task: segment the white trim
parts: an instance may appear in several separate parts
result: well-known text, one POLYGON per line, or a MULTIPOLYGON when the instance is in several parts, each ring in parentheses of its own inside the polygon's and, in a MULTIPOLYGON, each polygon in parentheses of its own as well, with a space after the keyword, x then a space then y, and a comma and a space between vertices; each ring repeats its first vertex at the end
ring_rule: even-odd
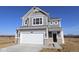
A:
POLYGON ((24 19, 24 26, 27 26, 28 22, 27 23, 26 25, 27 18, 25 21, 24 19))
POLYGON ((23 23, 24 25, 22 26, 28 26, 30 18, 31 17, 28 17, 25 19, 24 18, 23 23), (27 23, 28 24, 25 24, 26 20, 27 20, 27 23), (29 18, 29 20, 28 20, 26 19, 29 18))
POLYGON ((24 19, 35 9, 32 8, 36 8, 36 9, 41 11, 45 13, 47 16, 48 14, 48 13, 38 7, 33 7, 21 18, 24 19))
POLYGON ((46 30, 47 38, 46 36, 47 40, 49 38, 48 35, 49 37, 48 31, 48 27, 46 30))
POLYGON ((54 25, 58 25, 59 22, 58 21, 54 21, 53 24, 54 25))
POLYGON ((61 28, 61 21, 59 21, 59 25, 61 28))
POLYGON ((36 26, 43 25, 43 17, 39 16, 35 16, 37 17, 33 17, 32 20, 32 26, 36 26), (33 24, 33 19, 36 18, 42 18, 42 24, 33 24))
POLYGON ((63 29, 61 32, 62 44, 64 44, 64 36, 63 29))
POLYGON ((42 44, 43 46, 43 39, 44 41, 43 34, 36 34, 32 33, 34 34, 30 33, 30 34, 25 33, 21 33, 20 40, 21 38, 20 43, 33 44, 42 44))
POLYGON ((48 22, 49 18, 47 16, 46 18, 46 24, 49 25, 48 22))

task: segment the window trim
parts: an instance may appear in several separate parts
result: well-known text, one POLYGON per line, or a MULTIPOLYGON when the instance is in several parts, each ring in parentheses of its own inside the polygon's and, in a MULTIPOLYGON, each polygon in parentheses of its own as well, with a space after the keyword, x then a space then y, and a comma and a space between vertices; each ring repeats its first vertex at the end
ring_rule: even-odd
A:
POLYGON ((25 24, 27 24, 27 20, 25 20, 25 24))
POLYGON ((28 17, 25 21, 24 19, 24 25, 27 26, 29 21, 29 19, 28 17), (27 23, 26 24, 26 22, 27 22, 27 23))
MULTIPOLYGON (((36 19, 35 23, 37 24, 40 24, 40 18, 36 18, 35 21, 36 19)), ((33 18, 33 20, 34 20, 34 19, 33 18)))
POLYGON ((33 26, 40 25, 43 25, 43 17, 33 17, 32 20, 32 24, 33 26), (39 24, 36 24, 36 18, 40 18, 38 19, 42 18, 42 24, 40 24, 40 22, 39 20, 39 24), (35 25, 34 22, 34 18, 35 20, 35 25))
POLYGON ((53 21, 53 25, 58 25, 60 23, 57 21, 53 21))

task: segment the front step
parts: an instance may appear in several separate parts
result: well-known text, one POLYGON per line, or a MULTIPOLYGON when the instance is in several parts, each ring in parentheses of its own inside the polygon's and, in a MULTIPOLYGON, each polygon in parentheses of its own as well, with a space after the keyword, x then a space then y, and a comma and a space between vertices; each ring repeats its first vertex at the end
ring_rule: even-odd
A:
POLYGON ((55 43, 52 44, 54 48, 58 48, 62 49, 63 48, 59 45, 61 44, 55 43))
POLYGON ((44 48, 52 48, 61 49, 63 48, 59 45, 61 44, 55 43, 53 43, 47 46, 44 46, 44 48))

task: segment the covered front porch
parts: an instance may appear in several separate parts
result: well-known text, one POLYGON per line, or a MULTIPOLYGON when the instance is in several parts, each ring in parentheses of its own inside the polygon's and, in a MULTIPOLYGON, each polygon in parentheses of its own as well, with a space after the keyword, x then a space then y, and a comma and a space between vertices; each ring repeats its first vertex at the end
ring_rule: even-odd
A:
POLYGON ((60 44, 62 44, 62 37, 60 36, 62 36, 61 32, 63 31, 48 31, 48 39, 45 40, 45 46, 49 48, 61 48, 60 44))
POLYGON ((52 41, 52 43, 60 43, 59 40, 61 40, 61 31, 48 31, 48 39, 52 41))

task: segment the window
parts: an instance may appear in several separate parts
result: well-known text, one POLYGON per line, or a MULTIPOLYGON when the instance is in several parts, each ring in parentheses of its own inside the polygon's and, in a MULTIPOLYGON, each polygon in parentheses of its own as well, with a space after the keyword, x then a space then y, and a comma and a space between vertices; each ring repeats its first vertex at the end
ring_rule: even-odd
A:
POLYGON ((39 18, 36 18, 36 24, 41 24, 39 22, 39 18))
POLYGON ((55 25, 58 25, 58 21, 53 21, 54 26, 55 25))
POLYGON ((25 24, 27 24, 27 22, 29 19, 28 17, 25 21, 25 24))
POLYGON ((33 19, 33 24, 35 24, 35 19, 33 19))
POLYGON ((50 38, 51 36, 52 38, 52 31, 50 31, 48 33, 50 38))
POLYGON ((42 24, 42 18, 34 18, 33 21, 34 26, 35 24, 39 24, 38 25, 42 24))
POLYGON ((42 24, 42 18, 40 18, 40 24, 42 24))
POLYGON ((27 20, 25 20, 25 24, 27 24, 27 20))

